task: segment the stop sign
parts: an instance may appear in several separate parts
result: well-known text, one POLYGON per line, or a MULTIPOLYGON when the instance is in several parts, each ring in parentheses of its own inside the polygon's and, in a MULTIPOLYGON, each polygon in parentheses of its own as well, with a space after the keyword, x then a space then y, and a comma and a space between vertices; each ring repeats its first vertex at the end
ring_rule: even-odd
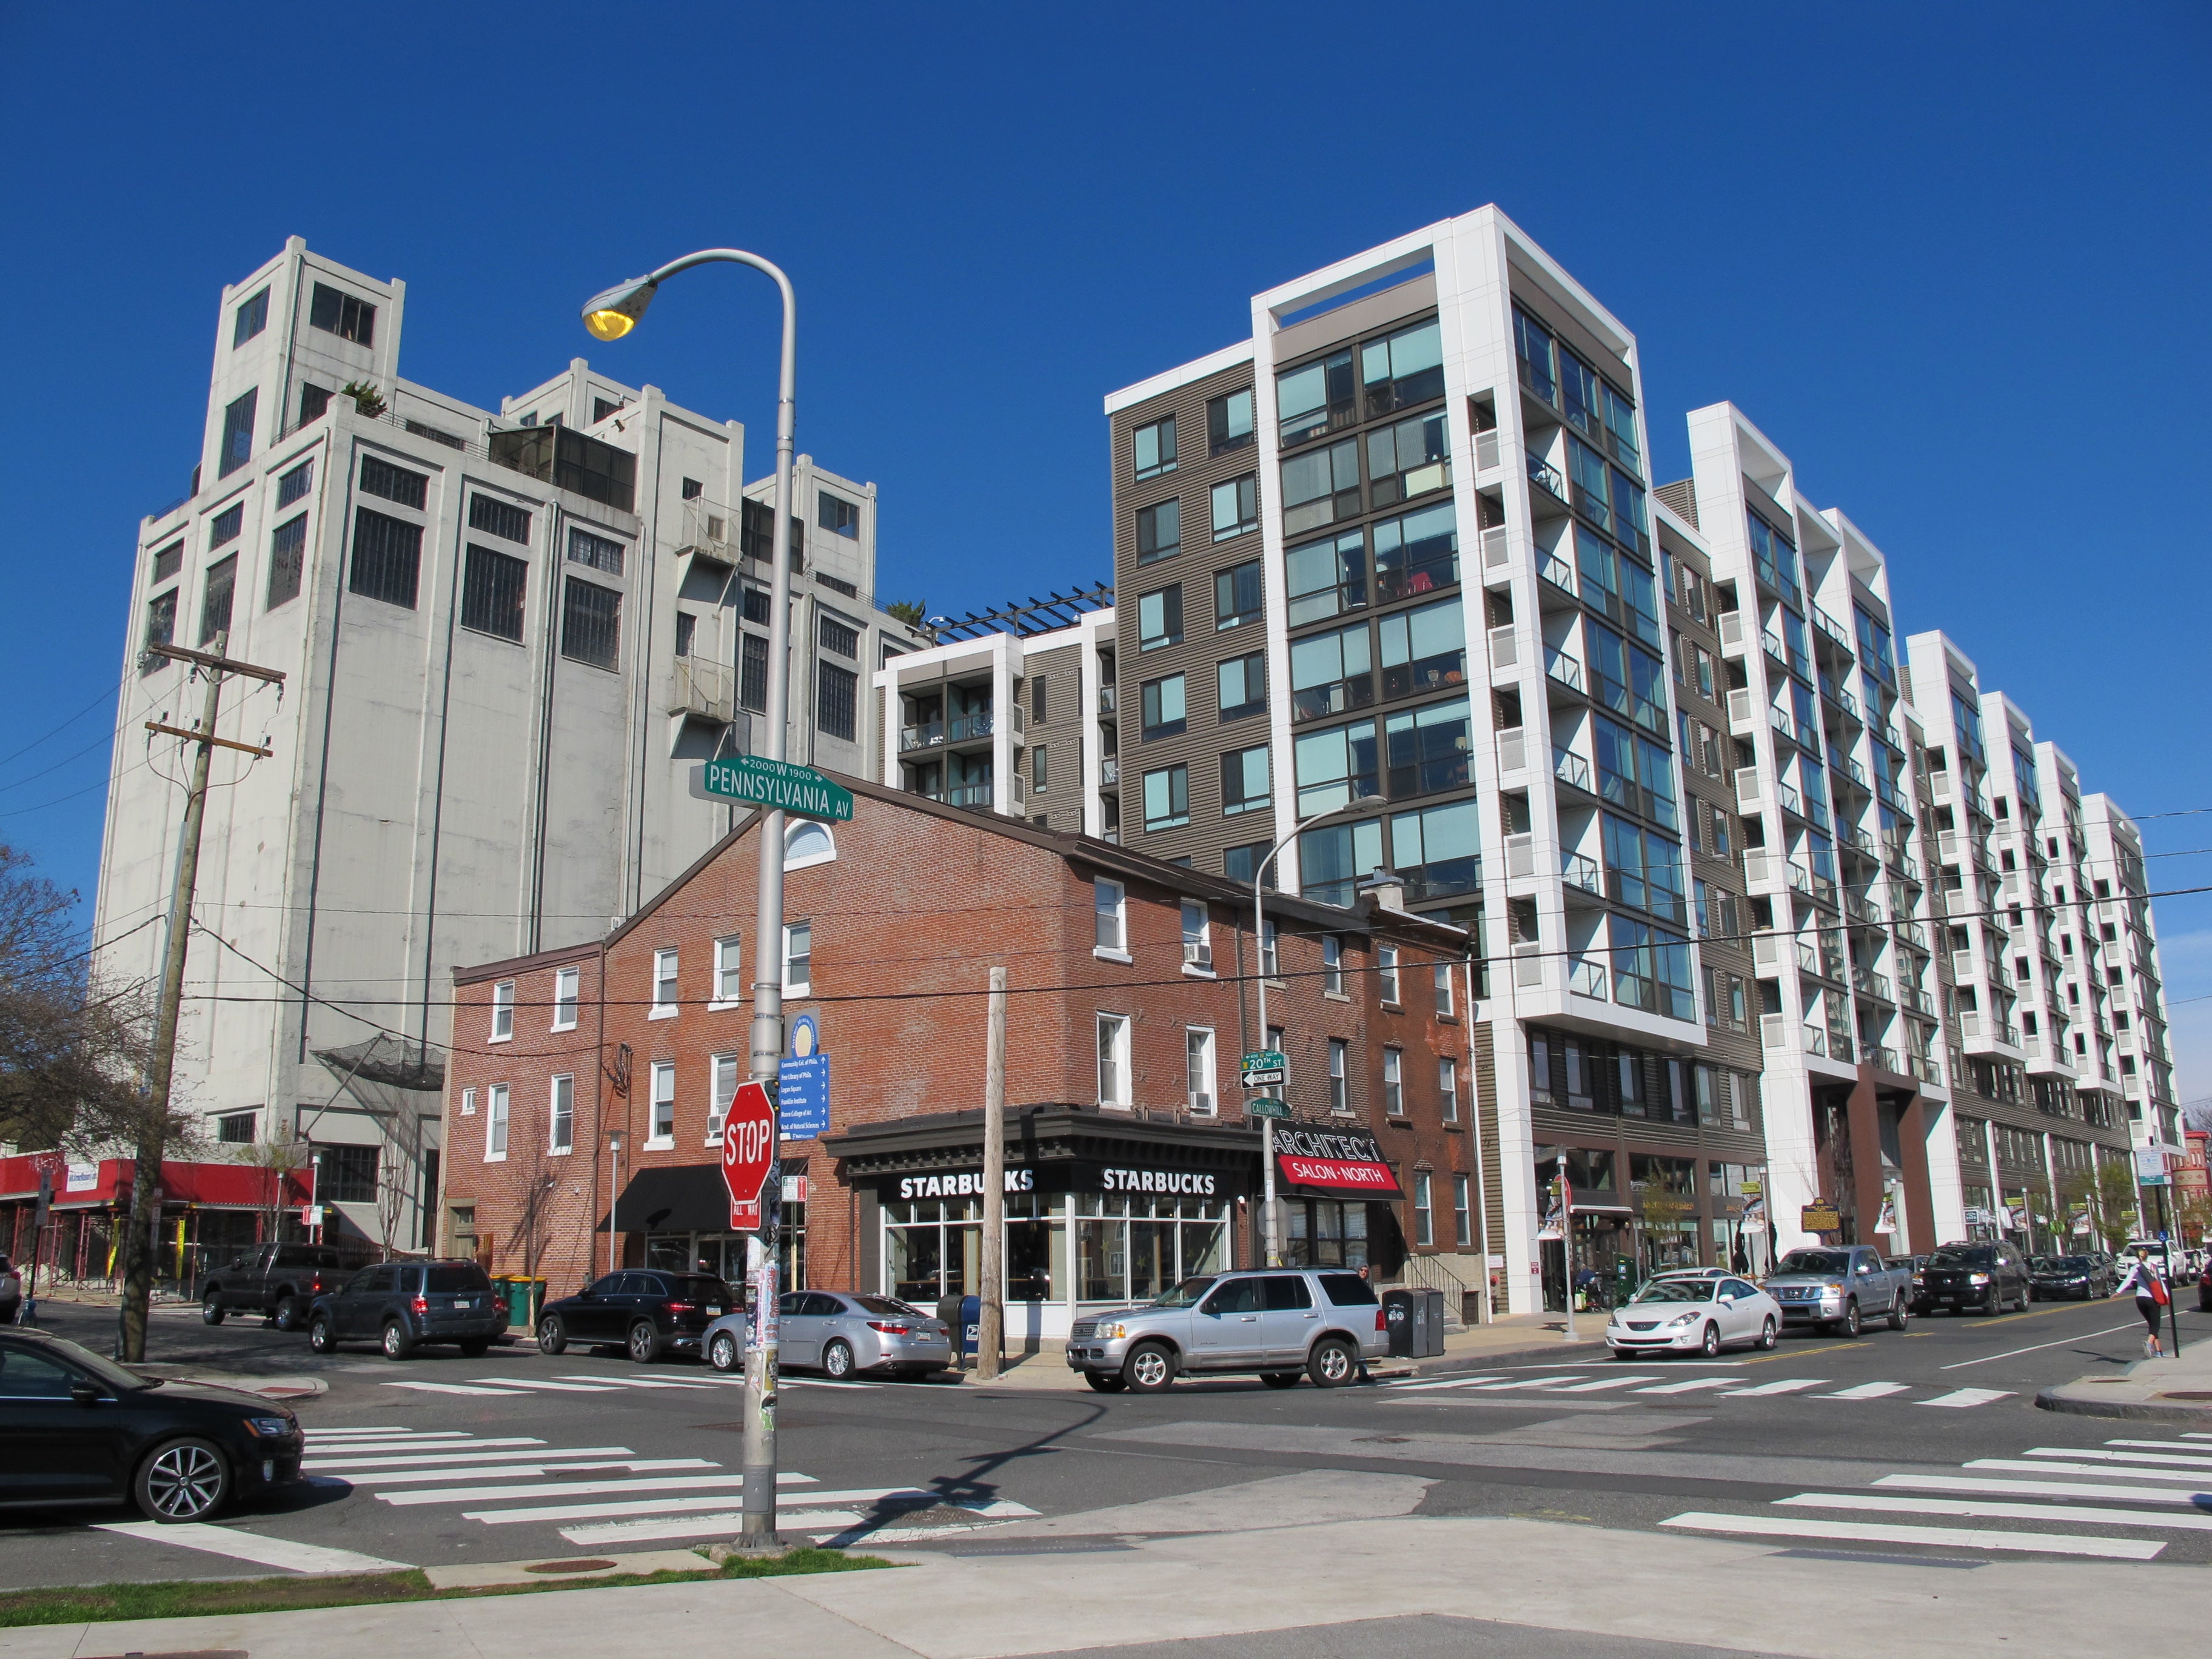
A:
POLYGON ((722 1172, 731 1206, 731 1225, 733 1231, 757 1231, 762 1225, 762 1192, 775 1158, 776 1148, 776 1114, 766 1087, 756 1080, 741 1085, 726 1118, 722 1143, 722 1172))

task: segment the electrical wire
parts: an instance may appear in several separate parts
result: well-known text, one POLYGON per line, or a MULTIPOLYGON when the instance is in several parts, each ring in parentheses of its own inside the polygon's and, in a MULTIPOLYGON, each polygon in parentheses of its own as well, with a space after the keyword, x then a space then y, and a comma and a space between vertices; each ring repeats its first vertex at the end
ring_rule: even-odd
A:
POLYGON ((43 744, 83 718, 101 704, 119 692, 123 682, 118 681, 117 685, 103 690, 81 709, 39 737, 0 758, 0 766, 3 766, 43 744))

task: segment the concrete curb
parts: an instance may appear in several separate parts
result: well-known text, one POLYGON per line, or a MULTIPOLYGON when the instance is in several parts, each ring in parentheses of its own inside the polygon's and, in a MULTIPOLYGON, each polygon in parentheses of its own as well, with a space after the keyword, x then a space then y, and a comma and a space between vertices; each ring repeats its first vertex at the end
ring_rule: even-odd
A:
POLYGON ((2158 1401, 2108 1399, 2079 1393, 2080 1384, 2063 1384, 2040 1390, 2033 1401, 2038 1409, 2067 1414, 2076 1414, 2106 1419, 2185 1422, 2199 1427, 2212 1427, 2212 1403, 2201 1406, 2158 1401))

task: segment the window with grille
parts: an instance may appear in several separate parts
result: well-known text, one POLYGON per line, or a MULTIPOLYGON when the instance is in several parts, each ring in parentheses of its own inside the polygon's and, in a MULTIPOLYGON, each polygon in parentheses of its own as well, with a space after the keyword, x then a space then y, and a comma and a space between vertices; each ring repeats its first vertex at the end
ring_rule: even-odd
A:
POLYGON ((353 592, 408 609, 416 608, 422 529, 363 507, 357 507, 349 586, 353 592))
POLYGON ((375 1201, 381 1149, 373 1146, 325 1146, 319 1148, 320 1165, 315 1182, 315 1193, 320 1202, 366 1203, 375 1201))
POLYGON ((471 494, 470 514, 470 527, 514 542, 526 544, 530 538, 532 514, 520 507, 481 494, 471 494))
POLYGON ((569 561, 619 577, 623 570, 625 547, 623 543, 573 526, 570 531, 568 555, 569 561))
POLYGON ((156 551, 153 556, 150 581, 155 586, 178 574, 180 570, 185 544, 182 539, 156 551))
POLYGON ((336 334, 342 338, 366 346, 373 345, 377 306, 319 283, 313 287, 309 319, 311 327, 336 334))
POLYGON ((234 349, 265 330, 268 317, 270 289, 265 287, 238 307, 235 315, 233 345, 234 349))
POLYGON ((228 633, 230 627, 237 567, 235 554, 210 567, 205 574, 198 643, 204 647, 228 633))
POLYGON ((298 596, 302 585, 307 515, 303 513, 279 526, 272 533, 266 608, 272 609, 298 596))
POLYGON ((226 407, 222 435, 218 458, 218 477, 226 477, 240 467, 250 459, 258 398, 258 388, 248 392, 226 407))
POLYGON ((820 663, 817 671, 817 727, 823 734, 850 741, 856 737, 858 673, 828 663, 820 663))
POLYGON ((254 1141, 257 1115, 254 1111, 224 1115, 216 1119, 218 1142, 234 1144, 246 1144, 254 1141))
POLYGON ((523 639, 528 564, 523 560, 471 544, 467 549, 463 586, 461 623, 464 628, 517 642, 523 639))
POLYGON ((765 710, 768 681, 768 641, 760 636, 746 633, 741 639, 738 695, 740 706, 749 711, 762 712, 765 710))
POLYGON ((209 549, 212 550, 238 538, 242 529, 243 503, 231 507, 216 516, 210 525, 209 549))
POLYGON ((280 510, 305 496, 313 486, 313 464, 312 459, 285 472, 279 477, 275 505, 280 510))
POLYGON ((419 511, 426 507, 428 477, 394 465, 375 456, 364 457, 360 475, 361 488, 366 492, 419 511))
POLYGON ((842 499, 826 491, 818 491, 817 495, 817 523, 820 528, 848 538, 857 539, 860 532, 860 509, 857 504, 842 499))
POLYGON ((828 614, 822 614, 818 619, 819 641, 823 648, 857 660, 859 654, 860 633, 857 629, 828 614))
POLYGON ((618 671, 621 593, 572 576, 565 579, 561 650, 565 659, 610 671, 618 671))

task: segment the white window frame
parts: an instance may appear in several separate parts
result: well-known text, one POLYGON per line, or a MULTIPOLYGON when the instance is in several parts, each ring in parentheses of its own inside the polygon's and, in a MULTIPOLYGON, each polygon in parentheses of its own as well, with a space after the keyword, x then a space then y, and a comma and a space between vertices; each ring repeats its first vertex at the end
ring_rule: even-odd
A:
POLYGON ((1328 1044, 1329 1102, 1331 1112, 1337 1114, 1347 1114, 1351 1109, 1348 1073, 1349 1042, 1347 1039, 1330 1038, 1328 1044))
POLYGON ((783 991, 786 995, 803 997, 811 995, 811 920, 803 920, 784 925, 783 933, 783 991), (803 933, 808 946, 804 956, 795 958, 793 951, 793 938, 803 933), (793 977, 794 960, 803 963, 802 976, 793 977))
POLYGON ((514 1034, 516 985, 513 980, 495 983, 492 992, 489 1042, 498 1043, 512 1042, 514 1034))
POLYGON ((1216 977, 1211 949, 1209 907, 1202 901, 1185 899, 1181 902, 1181 937, 1183 973, 1194 977, 1216 977), (1194 929, 1193 924, 1194 912, 1197 920, 1194 929))
POLYGON ((1345 1000, 1341 937, 1334 934, 1323 934, 1321 940, 1322 965, 1322 988, 1323 995, 1345 1000))
POLYGON ((1377 988, 1380 1002, 1392 1006, 1401 1006, 1400 953, 1396 945, 1377 942, 1376 950, 1377 988))
POLYGON ((507 1159, 511 1094, 509 1085, 499 1084, 489 1085, 484 1160, 488 1163, 501 1162, 507 1159))
POLYGON ((1415 1170, 1413 1174, 1413 1205, 1415 1236, 1413 1242, 1416 1246, 1433 1248, 1435 1241, 1433 1219, 1431 1176, 1428 1170, 1415 1170))
POLYGON ((835 861, 838 856, 834 835, 828 824, 809 819, 802 819, 793 824, 785 833, 785 870, 788 872, 811 867, 835 861), (821 850, 793 855, 791 850, 793 843, 803 836, 811 838, 811 832, 818 831, 829 842, 827 851, 821 850))
POLYGON ((1217 1081, 1217 1045, 1215 1030, 1211 1027, 1186 1026, 1187 1107, 1193 1114, 1209 1116, 1218 1115, 1219 1101, 1217 1081))
POLYGON ((464 1088, 461 1094, 460 1115, 477 1115, 479 1094, 477 1087, 464 1088))
POLYGON ((648 1020, 664 1020, 677 1018, 679 1012, 680 952, 676 947, 664 947, 654 950, 653 963, 653 1004, 647 1016, 648 1020), (666 1000, 663 1000, 664 986, 672 993, 666 1000))
POLYGON ((1443 1121, 1449 1125, 1459 1122, 1459 1101, 1457 1094, 1458 1063, 1456 1056, 1441 1054, 1438 1058, 1438 1085, 1443 1103, 1443 1121))
POLYGON ((722 1011, 738 1006, 744 1000, 744 987, 742 975, 742 935, 734 933, 715 939, 714 948, 714 991, 708 1011, 722 1011))
POLYGON ((563 1073, 553 1076, 549 1081, 549 1097, 548 1151, 550 1156, 568 1156, 573 1152, 574 1124, 574 1074, 563 1073), (562 1112, 561 1104, 565 1084, 567 1097, 567 1135, 564 1140, 561 1134, 562 1112))
POLYGON ((1095 927, 1093 955, 1097 957, 1126 964, 1133 961, 1128 949, 1126 886, 1121 882, 1097 877, 1093 882, 1095 927), (1110 923, 1113 943, 1109 944, 1101 935, 1110 923))
POLYGON ((1473 1245, 1473 1218, 1471 1212, 1470 1177, 1465 1173, 1454 1173, 1451 1181, 1455 1244, 1462 1248, 1473 1245))
POLYGON ((580 967, 572 966, 557 969, 555 974, 553 1016, 550 1030, 558 1032, 574 1030, 577 1024, 580 997, 580 967))
POLYGON ((645 1145, 647 1150, 673 1148, 676 1108, 676 1067, 674 1060, 653 1061, 650 1073, 648 1138, 645 1145), (666 1108, 664 1127, 663 1106, 666 1108))
POLYGON ((1272 919, 1263 919, 1259 949, 1261 971, 1263 977, 1272 981, 1280 981, 1279 939, 1278 923, 1272 919))
POLYGON ((1434 964, 1437 994, 1437 1012, 1439 1017, 1455 1018, 1456 1012, 1455 964, 1447 959, 1439 959, 1434 964))
POLYGON ((1128 1016, 1102 1012, 1097 1014, 1098 1103, 1103 1107, 1128 1109, 1133 1104, 1130 1073, 1132 1022, 1128 1016), (1109 1066, 1115 1074, 1109 1080, 1108 1073, 1109 1066))
POLYGON ((709 1059, 709 1114, 705 1145, 718 1146, 721 1140, 725 1120, 742 1079, 738 1072, 738 1054, 730 1053, 713 1055, 709 1059))
POLYGON ((1382 1091, 1386 1116, 1402 1117, 1407 1110, 1403 1082, 1403 1050, 1395 1046, 1386 1046, 1382 1052, 1382 1091))

